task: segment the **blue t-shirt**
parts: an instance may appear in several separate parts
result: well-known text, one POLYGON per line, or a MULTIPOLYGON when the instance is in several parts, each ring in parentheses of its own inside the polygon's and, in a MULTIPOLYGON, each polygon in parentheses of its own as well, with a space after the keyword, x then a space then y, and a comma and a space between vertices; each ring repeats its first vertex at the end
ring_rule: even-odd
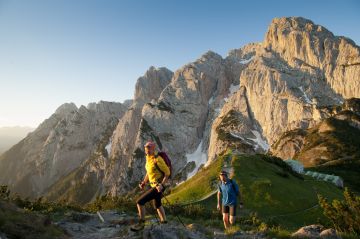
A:
POLYGON ((225 183, 221 181, 219 185, 218 186, 218 192, 220 192, 222 196, 222 204, 223 206, 227 206, 232 205, 232 206, 237 204, 237 196, 239 193, 239 188, 235 181, 230 179, 227 179, 227 180, 225 183))

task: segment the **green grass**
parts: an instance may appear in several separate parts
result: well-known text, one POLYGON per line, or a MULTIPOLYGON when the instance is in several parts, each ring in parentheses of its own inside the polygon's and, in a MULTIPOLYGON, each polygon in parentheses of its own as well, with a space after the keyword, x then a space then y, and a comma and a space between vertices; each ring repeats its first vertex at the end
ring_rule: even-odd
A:
POLYGON ((177 202, 181 203, 185 203, 195 201, 200 199, 211 192, 216 188, 218 177, 218 175, 222 166, 223 160, 222 158, 214 162, 211 166, 206 168, 202 168, 199 172, 190 179, 171 190, 171 194, 166 197, 172 203, 177 202))
POLYGON ((350 125, 348 121, 344 120, 339 120, 335 118, 328 118, 318 126, 313 128, 309 130, 306 136, 306 142, 303 147, 299 153, 295 155, 295 158, 302 159, 305 157, 306 152, 314 148, 319 147, 325 147, 328 149, 326 151, 321 153, 321 155, 313 155, 312 159, 315 159, 317 165, 308 165, 311 166, 318 166, 318 164, 321 164, 335 160, 338 160, 343 158, 347 160, 352 159, 360 160, 360 152, 359 148, 360 142, 360 130, 350 125), (320 125, 327 125, 331 130, 323 132, 319 132, 320 125), (326 156, 326 160, 322 159, 321 160, 321 156, 326 156))
POLYGON ((51 224, 46 222, 48 219, 42 215, 32 212, 20 210, 13 205, 13 204, 2 201, 0 201, 0 231, 6 234, 10 238, 26 238, 30 239, 34 238, 64 238, 64 232, 60 229, 51 224))
MULTIPOLYGON (((335 198, 342 198, 342 191, 335 186, 329 183, 321 181, 316 181, 309 177, 304 176, 304 179, 290 173, 286 167, 280 167, 281 163, 276 161, 282 159, 274 158, 272 164, 266 155, 237 155, 232 158, 231 163, 234 169, 234 178, 239 185, 244 199, 245 208, 239 212, 239 217, 249 217, 250 214, 257 214, 261 220, 272 225, 279 225, 285 230, 294 230, 304 225, 321 222, 326 223, 328 222, 318 205, 317 193, 321 194, 331 200, 335 198)), ((224 162, 224 157, 220 158, 186 182, 173 189, 172 193, 167 197, 171 203, 178 202, 183 202, 196 201, 211 192, 216 184, 217 180, 217 176, 224 162)), ((203 214, 207 217, 213 217, 216 213, 216 205, 217 201, 216 194, 211 197, 196 204, 203 205, 203 214)))

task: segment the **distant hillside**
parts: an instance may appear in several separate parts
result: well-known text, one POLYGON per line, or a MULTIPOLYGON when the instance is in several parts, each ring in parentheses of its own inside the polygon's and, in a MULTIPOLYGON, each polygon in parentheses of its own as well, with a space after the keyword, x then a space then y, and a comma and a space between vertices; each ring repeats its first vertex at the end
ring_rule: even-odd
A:
POLYGON ((272 147, 272 154, 284 159, 291 158, 296 159, 302 162, 304 166, 310 169, 340 176, 345 179, 345 186, 349 186, 354 190, 360 192, 360 173, 359 175, 360 166, 360 99, 351 99, 346 101, 345 105, 342 109, 338 109, 339 112, 308 129, 298 129, 286 132, 280 138, 272 147))
MULTIPOLYGON (((289 229, 294 229, 300 226, 305 225, 313 224, 321 220, 327 220, 323 215, 321 210, 318 206, 318 202, 317 195, 318 193, 330 199, 342 197, 341 189, 327 182, 313 180, 312 178, 305 176, 301 176, 293 172, 281 159, 264 155, 236 155, 232 156, 228 155, 219 159, 187 181, 175 188, 167 197, 170 202, 184 203, 197 201, 215 190, 218 180, 218 173, 221 167, 225 165, 232 165, 234 173, 234 178, 240 186, 244 201, 245 208, 240 213, 240 215, 246 215, 252 213, 256 213, 262 219, 277 223, 289 229)), ((197 203, 203 205, 208 210, 212 211, 216 209, 216 193, 210 197, 197 203)))
POLYGON ((19 127, 15 126, 17 127, 0 127, 0 154, 11 148, 11 147, 17 143, 22 139, 26 137, 28 133, 34 130, 34 128, 26 127, 19 127))

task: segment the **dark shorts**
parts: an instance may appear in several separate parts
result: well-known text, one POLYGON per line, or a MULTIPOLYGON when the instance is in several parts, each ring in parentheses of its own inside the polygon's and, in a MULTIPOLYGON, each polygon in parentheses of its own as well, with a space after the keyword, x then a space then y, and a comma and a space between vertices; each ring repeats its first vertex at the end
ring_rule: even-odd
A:
POLYGON ((155 187, 150 189, 140 196, 137 200, 137 204, 142 205, 142 207, 146 203, 152 200, 154 200, 154 206, 157 208, 161 207, 162 203, 161 205, 162 192, 158 192, 156 188, 155 187))
POLYGON ((231 216, 236 216, 236 205, 229 205, 227 206, 222 206, 222 213, 230 213, 231 216))

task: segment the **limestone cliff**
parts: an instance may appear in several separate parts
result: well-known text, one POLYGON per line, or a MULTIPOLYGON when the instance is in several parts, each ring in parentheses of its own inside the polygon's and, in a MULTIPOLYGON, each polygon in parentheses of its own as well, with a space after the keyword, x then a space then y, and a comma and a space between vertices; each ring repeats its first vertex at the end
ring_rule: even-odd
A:
POLYGON ((108 131, 112 132, 117 123, 119 118, 124 114, 125 108, 119 103, 103 102, 89 104, 87 107, 82 106, 78 109, 74 104, 65 104, 59 107, 53 115, 42 123, 35 131, 31 133, 23 140, 1 156, 0 163, 0 183, 9 185, 12 191, 20 193, 21 195, 34 197, 42 195, 48 187, 80 166, 90 155, 108 131))

